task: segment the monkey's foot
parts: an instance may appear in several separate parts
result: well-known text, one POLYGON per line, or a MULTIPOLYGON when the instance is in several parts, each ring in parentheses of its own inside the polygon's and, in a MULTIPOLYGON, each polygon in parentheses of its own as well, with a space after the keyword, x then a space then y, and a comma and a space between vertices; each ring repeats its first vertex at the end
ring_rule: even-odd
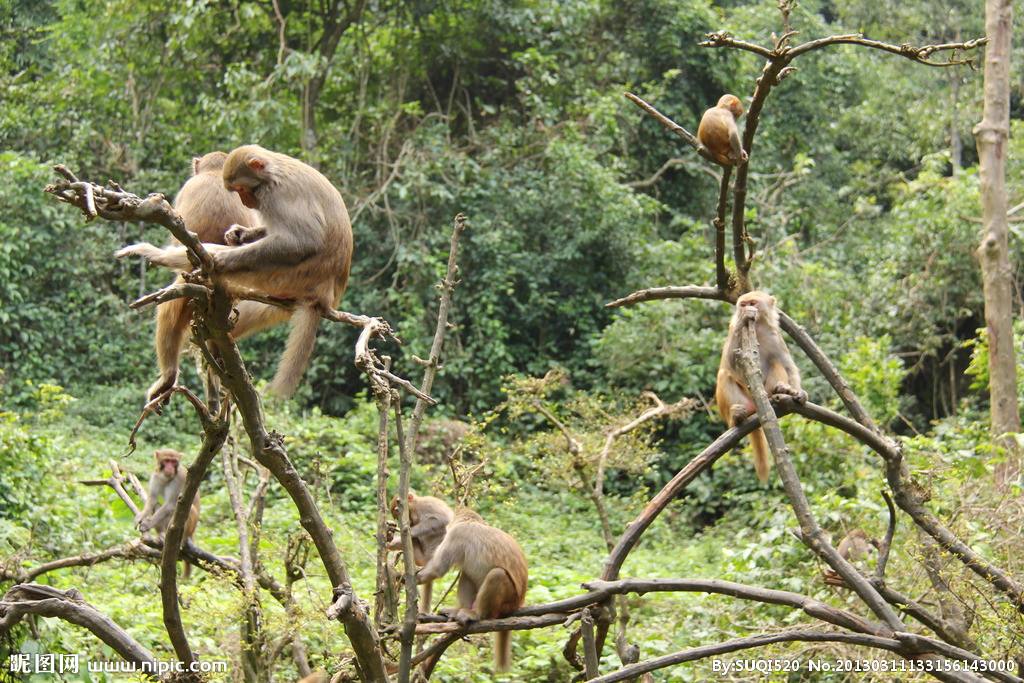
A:
POLYGON ((730 415, 731 425, 734 426, 746 420, 753 412, 749 407, 742 404, 733 404, 730 408, 730 415))

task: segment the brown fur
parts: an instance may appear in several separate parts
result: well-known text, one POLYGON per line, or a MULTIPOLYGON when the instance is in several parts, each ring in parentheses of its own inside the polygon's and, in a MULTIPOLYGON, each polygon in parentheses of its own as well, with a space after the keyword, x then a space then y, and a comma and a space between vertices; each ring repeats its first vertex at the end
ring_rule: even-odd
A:
MULTIPOLYGON (((135 522, 138 529, 144 533, 150 529, 156 529, 162 538, 170 523, 178 497, 187 475, 187 467, 181 463, 185 455, 172 449, 158 449, 154 451, 155 468, 149 480, 147 500, 145 505, 136 516, 135 522)), ((198 524, 200 512, 200 500, 198 492, 190 508, 183 537, 183 545, 191 540, 198 524)), ((183 574, 187 578, 190 573, 190 566, 186 561, 183 574)))
MULTIPOLYGON (((444 539, 447 527, 454 517, 454 512, 442 499, 429 496, 418 496, 410 491, 408 497, 409 522, 414 554, 414 562, 417 567, 424 567, 432 558, 444 539)), ((432 581, 423 582, 420 606, 420 611, 426 613, 432 609, 432 581)), ((389 550, 402 550, 402 540, 397 532, 387 545, 389 550)), ((397 521, 400 515, 399 498, 397 496, 391 501, 390 511, 397 521)))
POLYGON ((745 113, 741 101, 735 95, 727 94, 721 97, 716 106, 705 111, 699 124, 697 136, 700 141, 711 153, 720 165, 731 166, 747 161, 747 154, 742 148, 736 121, 745 113))
MULTIPOLYGON (((479 515, 471 510, 460 508, 449 525, 444 539, 432 558, 416 577, 421 584, 443 576, 453 565, 461 570, 458 588, 458 607, 454 612, 455 619, 464 625, 472 620, 500 618, 520 608, 524 603, 528 578, 527 560, 520 546, 512 536, 485 523, 479 515)), ((508 670, 510 663, 510 646, 509 631, 497 631, 495 635, 495 669, 500 672, 508 670)))
MULTIPOLYGON (((752 291, 739 297, 722 353, 716 384, 716 400, 720 414, 730 428, 735 426, 757 411, 741 373, 735 365, 734 352, 739 346, 739 328, 746 316, 756 312, 756 335, 759 348, 760 367, 767 394, 789 394, 800 400, 806 400, 806 393, 802 390, 800 374, 780 333, 775 298, 764 292, 752 291)), ((770 468, 768 450, 763 431, 759 428, 750 434, 756 472, 760 481, 767 482, 770 468)))
MULTIPOLYGON (((291 315, 292 329, 270 391, 285 397, 294 391, 310 359, 321 312, 337 307, 347 284, 353 244, 350 220, 341 194, 315 169, 293 158, 251 144, 233 150, 225 160, 222 175, 224 187, 236 193, 247 207, 258 210, 264 225, 257 228, 239 225, 229 229, 229 241, 248 241, 240 245, 204 244, 215 262, 214 276, 232 288, 254 290, 268 295, 296 300, 297 309, 291 315)), ((116 256, 140 255, 157 264, 181 270, 190 268, 184 247, 161 249, 144 242, 121 249, 116 256)), ((289 312, 270 313, 246 301, 239 306, 240 316, 232 335, 236 338, 289 317, 289 312)))

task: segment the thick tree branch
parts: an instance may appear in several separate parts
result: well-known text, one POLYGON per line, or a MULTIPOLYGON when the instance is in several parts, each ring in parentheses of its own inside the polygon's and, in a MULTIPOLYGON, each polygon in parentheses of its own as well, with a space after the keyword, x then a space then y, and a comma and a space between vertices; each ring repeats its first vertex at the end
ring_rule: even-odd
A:
POLYGON ((84 601, 82 594, 76 588, 62 591, 52 587, 33 583, 14 585, 0 601, 0 634, 4 634, 26 614, 34 614, 46 617, 56 617, 73 624, 86 628, 125 660, 132 663, 141 671, 150 671, 150 678, 156 678, 157 662, 152 653, 131 637, 125 630, 84 601))

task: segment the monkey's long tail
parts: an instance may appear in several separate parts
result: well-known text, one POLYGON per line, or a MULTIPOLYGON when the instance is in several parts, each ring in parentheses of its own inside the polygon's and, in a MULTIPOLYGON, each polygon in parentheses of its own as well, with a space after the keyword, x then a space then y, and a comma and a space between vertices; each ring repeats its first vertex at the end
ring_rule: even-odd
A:
POLYGON ((754 465, 757 476, 760 482, 764 483, 768 481, 771 465, 770 455, 763 429, 759 428, 750 433, 750 437, 754 458, 754 465))
POLYGON ((495 672, 502 673, 509 671, 511 660, 511 652, 510 631, 497 631, 494 635, 494 658, 495 672))
POLYGON ((293 314, 291 320, 291 328, 286 347, 280 361, 274 378, 269 388, 269 392, 284 398, 291 396, 297 387, 310 360, 315 342, 320 316, 315 307, 308 306, 297 309, 293 314))

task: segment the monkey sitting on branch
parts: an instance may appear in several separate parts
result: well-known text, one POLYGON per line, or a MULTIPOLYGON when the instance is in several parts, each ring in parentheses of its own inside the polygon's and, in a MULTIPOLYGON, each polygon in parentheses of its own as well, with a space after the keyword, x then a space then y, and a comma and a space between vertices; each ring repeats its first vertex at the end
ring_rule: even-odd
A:
MULTIPOLYGON (((168 527, 187 475, 187 467, 181 464, 184 454, 172 449, 158 449, 154 452, 155 468, 150 477, 146 503, 136 516, 135 521, 136 527, 143 533, 155 528, 163 539, 168 527)), ((198 491, 189 509, 182 543, 183 547, 191 541, 199 520, 200 510, 200 502, 198 491)), ((187 579, 190 574, 190 564, 186 561, 182 575, 187 579)))
MULTIPOLYGON (((224 160, 221 179, 226 189, 237 194, 245 208, 258 210, 263 226, 232 224, 224 234, 225 244, 203 243, 213 262, 211 276, 236 292, 250 291, 296 302, 294 311, 281 310, 269 311, 267 305, 245 300, 238 305, 240 315, 231 335, 236 338, 289 317, 293 328, 269 391, 284 398, 293 394, 311 357, 320 317, 337 306, 347 285, 353 246, 351 226, 345 203, 337 189, 315 169, 291 157, 251 144, 234 149, 224 160)), ((184 246, 160 248, 147 242, 127 246, 116 253, 118 258, 139 254, 157 265, 188 272, 192 267, 184 246)))
MULTIPOLYGON (((477 513, 466 508, 460 508, 449 525, 445 536, 433 557, 417 575, 417 583, 426 583, 442 576, 453 566, 461 570, 457 591, 458 608, 446 612, 463 626, 474 620, 499 618, 510 614, 522 606, 525 599, 528 576, 527 560, 520 546, 512 536, 487 524, 477 513)), ((507 671, 511 663, 510 631, 496 631, 494 642, 495 669, 499 672, 507 671)))
POLYGON ((734 166, 748 160, 748 155, 742 148, 736 121, 744 115, 744 108, 739 98, 730 94, 725 94, 719 100, 716 106, 705 111, 699 124, 697 136, 702 145, 707 148, 719 163, 724 166, 734 166))
MULTIPOLYGON (((717 375, 715 399, 721 416, 729 428, 734 427, 757 411, 742 374, 736 364, 735 353, 740 348, 740 327, 747 318, 754 318, 760 366, 767 394, 787 394, 802 402, 808 398, 802 388, 800 374, 780 333, 778 312, 774 297, 763 291, 753 291, 740 296, 730 323, 717 375)), ((768 480, 770 461, 764 433, 760 427, 750 434, 756 474, 762 483, 768 480)))
MULTIPOLYGON (((412 538, 414 562, 417 567, 423 567, 432 559, 445 537, 447 528, 455 516, 453 510, 441 499, 430 496, 418 496, 410 490, 407 500, 407 505, 409 516, 409 531, 412 538)), ((432 608, 432 581, 423 581, 420 611, 426 613, 432 608)), ((396 531, 386 545, 389 550, 402 550, 401 534, 396 531)), ((397 521, 400 517, 399 497, 395 496, 391 502, 390 511, 397 521)))

